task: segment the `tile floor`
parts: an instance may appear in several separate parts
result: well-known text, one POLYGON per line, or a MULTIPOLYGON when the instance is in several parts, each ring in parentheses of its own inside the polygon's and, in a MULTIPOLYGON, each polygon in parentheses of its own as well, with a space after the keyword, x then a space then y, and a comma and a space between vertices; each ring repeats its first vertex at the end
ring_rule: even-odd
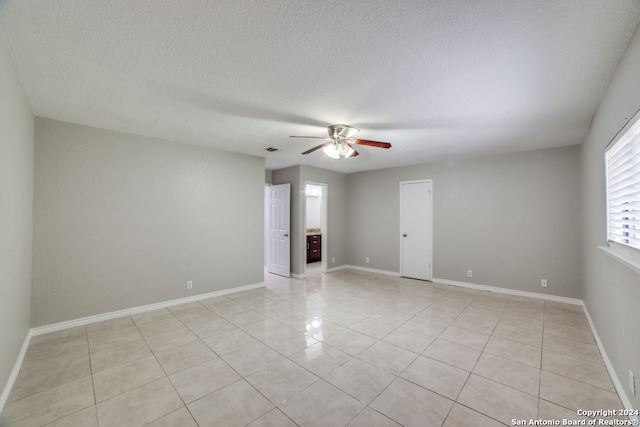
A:
POLYGON ((350 270, 321 275, 316 267, 309 269, 307 280, 288 279, 266 274, 266 288, 191 303, 34 337, 3 414, 11 427, 38 426, 253 426, 491 426, 512 425, 512 419, 579 419, 576 409, 618 409, 621 405, 580 307, 350 270))

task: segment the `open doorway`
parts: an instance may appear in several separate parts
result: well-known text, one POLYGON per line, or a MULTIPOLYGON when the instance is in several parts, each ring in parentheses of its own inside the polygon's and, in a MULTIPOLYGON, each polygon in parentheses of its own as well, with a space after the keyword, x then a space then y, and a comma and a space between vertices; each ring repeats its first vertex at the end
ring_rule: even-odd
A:
POLYGON ((312 272, 326 273, 327 269, 328 247, 328 238, 327 203, 328 185, 324 183, 311 182, 305 181, 305 202, 303 205, 305 209, 304 217, 305 221, 305 241, 303 259, 306 259, 304 275, 312 272))

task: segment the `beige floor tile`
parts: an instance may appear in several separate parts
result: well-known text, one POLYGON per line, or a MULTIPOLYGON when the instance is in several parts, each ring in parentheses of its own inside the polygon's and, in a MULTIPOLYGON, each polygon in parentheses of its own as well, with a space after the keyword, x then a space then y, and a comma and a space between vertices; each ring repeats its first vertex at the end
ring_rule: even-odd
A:
POLYGON ((130 344, 134 342, 143 342, 144 340, 137 327, 126 326, 121 330, 115 330, 103 332, 95 334, 89 334, 88 338, 89 346, 91 353, 112 349, 130 344))
POLYGON ((89 353, 76 356, 60 355, 49 357, 32 358, 24 360, 19 374, 11 391, 8 402, 15 401, 36 393, 71 382, 80 378, 91 375, 91 368, 89 360, 89 353))
POLYGON ((514 388, 537 397, 539 395, 540 373, 540 369, 488 353, 483 353, 479 359, 473 371, 473 373, 514 388))
POLYGON ((323 380, 320 380, 288 400, 278 408, 300 426, 309 427, 345 426, 359 413, 366 407, 360 402, 339 389, 323 380))
POLYGON ((103 333, 112 332, 124 329, 131 328, 136 328, 135 324, 133 320, 130 316, 124 316, 111 319, 93 323, 86 325, 86 329, 88 336, 93 336, 98 335, 103 333))
POLYGON ((465 307, 455 308, 447 306, 439 306, 435 304, 425 308, 424 310, 416 314, 416 316, 433 320, 445 324, 449 324, 455 320, 460 314, 465 307))
POLYGON ((511 419, 531 419, 536 417, 538 405, 538 398, 531 395, 507 386, 479 376, 472 373, 460 394, 457 402, 489 417, 496 419, 505 424, 511 425, 511 419))
POLYGON ((223 359, 235 370, 242 376, 247 376, 266 368, 283 360, 284 356, 281 355, 263 344, 259 343, 221 356, 219 356, 223 359))
POLYGON ((345 363, 354 357, 322 342, 319 342, 289 357, 289 358, 303 367, 320 377, 324 377, 332 371, 345 363))
POLYGON ((186 325, 198 338, 203 339, 215 336, 219 334, 237 329, 235 325, 221 317, 219 318, 213 318, 209 320, 190 323, 186 325))
POLYGON ((501 338, 510 340, 519 343, 537 347, 542 347, 542 332, 537 333, 533 331, 501 323, 503 324, 497 324, 492 334, 494 336, 501 338))
POLYGON ((328 338, 339 333, 344 332, 349 329, 336 323, 326 320, 318 320, 314 318, 311 322, 307 323, 301 331, 318 341, 323 341, 328 338))
POLYGON ((577 327, 567 324, 563 324, 546 321, 544 327, 544 335, 552 335, 568 339, 585 342, 594 345, 595 341, 592 333, 589 327, 577 327))
POLYGON ((257 372, 245 378, 248 382, 256 388, 259 392, 277 406, 298 392, 316 382, 320 378, 290 360, 284 359, 263 370, 257 372))
POLYGON ((509 325, 520 328, 533 331, 539 334, 543 332, 543 327, 544 323, 542 318, 533 318, 512 313, 503 313, 498 323, 499 324, 509 325))
POLYGON ((217 358, 216 354, 202 341, 193 341, 195 342, 163 351, 156 352, 155 356, 167 375, 195 366, 207 361, 217 358))
POLYGON ((541 365, 541 360, 542 348, 520 343, 508 339, 492 336, 489 340, 484 350, 485 352, 501 356, 539 369, 541 365))
POLYGON ((186 326, 178 319, 172 315, 169 317, 164 317, 159 319, 152 322, 146 322, 136 323, 137 326, 141 333, 145 338, 149 338, 150 336, 158 334, 163 334, 172 331, 182 329, 186 326))
POLYGON ((543 342, 543 350, 549 350, 558 353, 568 355, 575 358, 579 358, 596 363, 603 363, 600 353, 596 345, 582 342, 549 335, 545 335, 543 342))
POLYGON ((226 320, 233 324, 237 327, 242 328, 246 327, 252 324, 258 323, 263 321, 267 318, 263 315, 251 310, 243 312, 227 314, 223 315, 226 320))
POLYGON ((39 336, 33 337, 25 355, 25 360, 29 360, 34 358, 51 357, 73 357, 87 354, 89 350, 87 337, 85 327, 71 328, 72 333, 65 330, 39 336))
POLYGON ((46 427, 98 427, 97 420, 97 416, 96 407, 92 405, 89 407, 79 411, 46 425, 46 427))
POLYGON ((69 383, 49 389, 7 404, 4 409, 3 416, 7 418, 12 425, 23 427, 36 426, 41 426, 67 416, 85 408, 92 407, 95 403, 94 399, 92 381, 89 375, 69 383))
POLYGON ((287 328, 285 333, 279 336, 269 337, 265 338, 264 343, 271 348, 281 354, 288 356, 296 353, 308 347, 317 343, 318 341, 307 335, 301 332, 295 331, 293 329, 287 328))
POLYGON ((3 415, 17 419, 14 426, 92 426, 197 426, 196 417, 201 425, 321 426, 476 425, 483 427, 511 424, 511 419, 579 419, 574 408, 621 406, 580 306, 486 292, 352 270, 324 274, 310 266, 305 281, 265 274, 265 288, 123 317, 33 337, 3 415))
POLYGON ((167 350, 193 342, 198 341, 198 337, 185 327, 172 330, 168 332, 154 334, 150 336, 146 336, 145 340, 150 348, 154 353, 167 350))
POLYGON ((348 330, 332 336, 325 340, 324 342, 342 351, 352 355, 357 355, 375 343, 376 339, 364 334, 352 330, 348 330))
POLYGON ((396 376, 375 366, 361 360, 354 358, 327 375, 326 381, 332 384, 365 404, 370 402, 386 387, 396 378, 396 376))
MULTIPOLYGON (((442 427, 460 427, 464 426, 483 427, 502 427, 506 425, 496 420, 457 403, 455 403, 442 427)), ((513 425, 510 422, 509 425, 513 425)))
POLYGON ((454 343, 440 339, 436 339, 422 354, 426 356, 465 370, 471 372, 477 361, 481 353, 480 351, 454 343))
POLYGON ((147 427, 199 427, 195 421, 189 412, 185 407, 183 407, 162 417, 148 424, 147 423, 147 427))
POLYGON ((380 339, 396 329, 396 325, 385 322, 384 321, 372 318, 367 318, 350 326, 350 330, 351 329, 364 334, 372 337, 376 339, 380 339))
POLYGON ((217 355, 222 355, 245 348, 259 342, 256 339, 240 329, 234 329, 234 330, 210 337, 204 340, 204 343, 212 349, 217 355))
POLYGON ((438 338, 478 350, 482 351, 489 340, 490 335, 485 334, 475 331, 455 326, 448 326, 438 338))
POLYGON ((183 403, 168 378, 162 378, 99 403, 97 408, 99 427, 141 426, 158 419, 183 407, 183 403))
POLYGON ((103 350, 92 352, 90 356, 91 360, 91 370, 95 373, 103 371, 125 363, 130 362, 152 355, 152 353, 145 341, 141 338, 131 341, 129 341, 106 348, 103 350))
POLYGON ((358 355, 358 358, 391 373, 398 375, 406 369, 416 358, 417 354, 392 344, 382 341, 378 341, 358 355))
POLYGON ((347 426, 348 427, 401 427, 399 424, 382 414, 374 410, 367 406, 363 411, 358 414, 347 426))
POLYGON ((398 328, 383 338, 383 341, 389 343, 418 354, 422 353, 436 338, 436 336, 425 335, 409 328, 403 326, 398 328))
POLYGON ((447 416, 453 404, 453 401, 401 378, 398 378, 377 397, 370 405, 370 407, 404 426, 410 427, 415 426, 440 426, 447 416))
POLYGON ((596 363, 580 358, 576 358, 570 355, 563 354, 544 349, 542 359, 542 369, 557 374, 608 390, 607 391, 616 392, 605 365, 600 363, 596 363))
POLYGON ((94 374, 93 378, 96 400, 96 402, 100 402, 109 398, 166 376, 166 375, 154 355, 123 364, 94 374))
POLYGON ((585 383, 552 373, 543 370, 541 374, 540 394, 540 398, 567 408, 574 410, 589 408, 600 408, 604 409, 621 408, 621 404, 617 394, 585 383))
POLYGON ((339 309, 331 312, 329 319, 330 321, 335 323, 344 327, 349 327, 354 324, 364 319, 365 316, 349 311, 345 309, 339 309))
POLYGON ((511 299, 505 307, 504 314, 515 314, 520 316, 534 319, 539 320, 543 320, 544 316, 544 303, 540 304, 532 301, 522 302, 524 301, 515 300, 511 299))
POLYGON ((469 372, 442 362, 423 356, 419 356, 401 375, 401 377, 418 385, 428 389, 455 401, 469 376, 469 372))
MULTIPOLYGON (((562 424, 562 420, 586 420, 589 418, 582 416, 578 416, 577 411, 571 410, 566 408, 542 399, 539 400, 538 417, 539 419, 548 420, 559 420, 562 424)), ((573 425, 579 425, 578 423, 573 425)))
POLYGON ((404 323, 403 327, 407 328, 428 336, 437 336, 445 330, 447 326, 447 324, 428 318, 417 316, 404 323))
POLYGON ((241 377, 222 360, 216 357, 215 359, 205 362, 193 367, 177 372, 169 377, 172 383, 180 396, 185 403, 190 403, 208 394, 221 389, 241 379, 241 377))
POLYGON ((274 408, 273 405, 244 380, 240 380, 200 399, 188 405, 189 410, 200 427, 237 426, 244 426, 258 419, 274 408))
POLYGON ((247 426, 248 427, 296 427, 298 426, 281 411, 277 408, 270 411, 247 426))

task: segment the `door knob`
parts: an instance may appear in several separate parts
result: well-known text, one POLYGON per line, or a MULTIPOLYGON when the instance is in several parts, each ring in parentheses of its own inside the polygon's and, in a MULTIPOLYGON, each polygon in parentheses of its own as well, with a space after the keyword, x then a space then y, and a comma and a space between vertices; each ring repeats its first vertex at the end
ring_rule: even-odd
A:
POLYGON ((405 232, 402 236, 406 238, 407 236, 407 235, 405 232))

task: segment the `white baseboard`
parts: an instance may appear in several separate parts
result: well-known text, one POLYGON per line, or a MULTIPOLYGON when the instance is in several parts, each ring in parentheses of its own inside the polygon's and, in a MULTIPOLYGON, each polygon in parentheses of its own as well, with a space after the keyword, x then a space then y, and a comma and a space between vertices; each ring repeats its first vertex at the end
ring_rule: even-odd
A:
POLYGON ((264 282, 242 286, 188 297, 135 307, 87 317, 72 320, 30 329, 32 336, 35 336, 66 329, 112 319, 141 313, 154 310, 197 301, 260 288, 265 286, 264 282))
MULTIPOLYGON (((608 372, 612 380, 614 386, 624 408, 628 410, 634 410, 633 406, 627 394, 626 390, 622 384, 606 352, 602 342, 598 334, 590 314, 586 305, 582 304, 586 316, 591 330, 608 372)), ((637 416, 630 416, 630 420, 635 420, 636 424, 634 425, 640 425, 640 418, 637 416)))
POLYGON ((484 285, 438 278, 433 278, 432 282, 468 288, 473 289, 493 292, 540 299, 576 305, 583 305, 583 301, 580 299, 564 297, 546 294, 511 289, 484 285))
POLYGON ((382 270, 365 267, 353 265, 345 265, 340 268, 341 269, 352 269, 362 271, 390 276, 399 277, 400 273, 398 272, 382 270))
POLYGON ((31 331, 29 331, 26 336, 23 342, 22 346, 10 375, 0 396, 0 414, 1 414, 8 399, 9 395, 16 380, 20 371, 23 362, 32 336, 31 331))

